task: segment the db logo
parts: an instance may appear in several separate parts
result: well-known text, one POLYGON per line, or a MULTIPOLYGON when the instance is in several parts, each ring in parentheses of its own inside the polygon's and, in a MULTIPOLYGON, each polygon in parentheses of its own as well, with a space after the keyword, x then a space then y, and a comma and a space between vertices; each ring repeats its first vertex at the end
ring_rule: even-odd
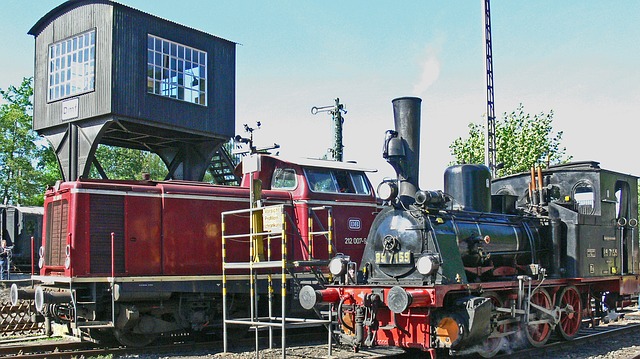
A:
POLYGON ((348 221, 348 227, 350 230, 354 230, 354 231, 362 229, 361 228, 361 220, 358 218, 349 218, 348 221))

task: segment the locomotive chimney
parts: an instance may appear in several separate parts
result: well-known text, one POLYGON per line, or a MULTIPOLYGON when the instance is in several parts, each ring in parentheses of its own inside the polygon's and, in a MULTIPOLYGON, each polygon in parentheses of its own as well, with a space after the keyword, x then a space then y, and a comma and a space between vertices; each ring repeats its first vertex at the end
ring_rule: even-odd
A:
POLYGON ((388 131, 385 142, 385 147, 383 156, 394 168, 397 174, 398 188, 398 193, 400 201, 406 205, 415 203, 415 194, 418 189, 420 141, 420 127, 421 99, 414 97, 403 97, 392 100, 393 106, 395 131, 388 131))

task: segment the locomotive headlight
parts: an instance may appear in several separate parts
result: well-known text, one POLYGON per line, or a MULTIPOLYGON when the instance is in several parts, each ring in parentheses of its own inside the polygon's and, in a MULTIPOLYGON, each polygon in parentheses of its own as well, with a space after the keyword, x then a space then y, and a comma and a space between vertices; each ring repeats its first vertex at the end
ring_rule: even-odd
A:
POLYGON ((397 185, 395 181, 390 181, 386 180, 379 184, 377 188, 378 196, 384 201, 388 201, 392 200, 396 198, 398 194, 398 189, 397 185))
POLYGON ((337 276, 341 276, 345 274, 347 270, 347 265, 350 261, 350 257, 343 254, 339 253, 330 261, 328 266, 330 271, 332 275, 337 276))
POLYGON ((424 275, 430 275, 434 273, 438 270, 440 264, 438 259, 435 255, 431 254, 427 254, 422 256, 418 258, 415 265, 418 272, 424 275))

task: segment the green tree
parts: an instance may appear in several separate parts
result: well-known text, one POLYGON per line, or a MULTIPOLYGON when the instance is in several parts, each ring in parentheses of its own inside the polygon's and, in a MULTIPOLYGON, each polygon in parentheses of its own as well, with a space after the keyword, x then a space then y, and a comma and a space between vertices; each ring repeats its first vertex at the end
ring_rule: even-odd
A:
POLYGON ((4 102, 0 107, 0 193, 3 202, 10 204, 33 205, 41 205, 43 201, 43 195, 47 185, 51 185, 60 177, 54 154, 32 129, 32 112, 33 106, 31 100, 33 93, 32 78, 24 78, 19 87, 11 86, 6 90, 0 89, 0 94, 4 102))
MULTIPOLYGON (((142 179, 143 173, 148 173, 153 180, 163 180, 168 172, 166 167, 158 155, 150 152, 127 148, 103 145, 99 145, 95 156, 109 179, 142 179)), ((89 176, 92 178, 102 178, 96 167, 92 165, 89 176)))
MULTIPOLYGON (((164 180, 168 173, 168 169, 159 156, 151 152, 134 149, 103 145, 99 145, 96 153, 96 157, 108 179, 142 179, 143 173, 148 173, 151 180, 164 180)), ((89 176, 91 178, 102 178, 97 168, 92 164, 89 176)), ((203 182, 216 183, 214 178, 208 170, 203 178, 203 182)), ((230 154, 234 146, 233 140, 223 144, 224 149, 230 154)), ((232 161, 236 164, 241 160, 238 155, 233 155, 232 161)))
MULTIPOLYGON (((497 163, 503 166, 497 172, 497 176, 502 176, 527 171, 534 165, 540 165, 547 166, 566 162, 572 159, 566 155, 566 148, 561 146, 563 131, 554 133, 552 124, 553 120, 553 111, 532 115, 524 112, 524 107, 521 103, 518 108, 509 114, 505 113, 502 119, 496 121, 496 131, 497 163)), ((484 163, 484 143, 485 129, 484 125, 470 123, 469 128, 469 138, 458 137, 450 146, 451 153, 455 158, 453 164, 461 164, 465 163, 474 164, 484 163)))

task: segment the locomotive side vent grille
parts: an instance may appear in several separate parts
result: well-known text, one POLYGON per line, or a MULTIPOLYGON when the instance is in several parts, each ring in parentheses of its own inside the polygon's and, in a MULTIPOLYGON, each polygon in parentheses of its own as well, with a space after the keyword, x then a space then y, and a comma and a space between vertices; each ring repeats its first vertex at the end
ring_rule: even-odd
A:
POLYGON ((48 204, 47 228, 45 252, 45 264, 49 266, 64 266, 65 258, 66 257, 65 250, 67 242, 68 224, 68 200, 60 200, 48 204))
POLYGON ((115 269, 116 273, 124 273, 124 254, 124 196, 92 195, 90 199, 90 272, 94 274, 111 274, 111 233, 114 232, 114 239, 115 269))

